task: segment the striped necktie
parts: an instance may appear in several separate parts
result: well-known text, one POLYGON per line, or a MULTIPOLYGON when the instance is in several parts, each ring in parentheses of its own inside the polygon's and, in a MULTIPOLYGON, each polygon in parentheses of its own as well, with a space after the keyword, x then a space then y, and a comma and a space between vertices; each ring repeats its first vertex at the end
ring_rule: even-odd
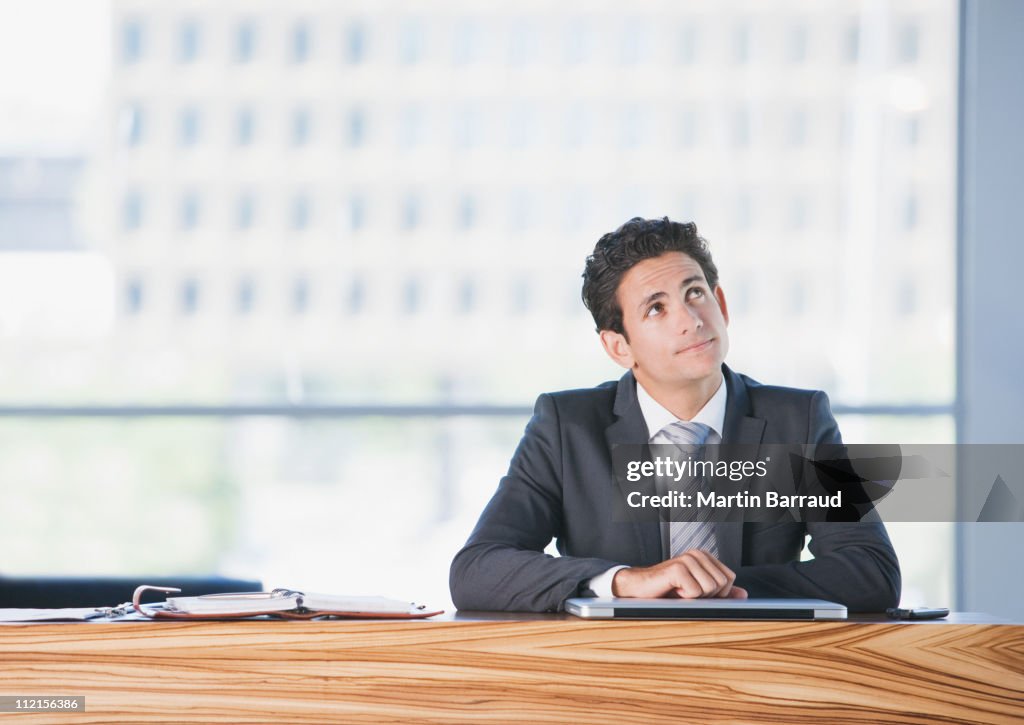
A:
MULTIPOLYGON (((671 521, 670 526, 670 557, 674 557, 686 551, 693 549, 703 550, 714 556, 718 557, 718 547, 714 524, 710 522, 711 512, 697 509, 695 516, 688 516, 688 521, 671 521)), ((689 449, 704 445, 713 430, 703 423, 677 421, 662 429, 661 433, 676 445, 689 449)), ((689 495, 691 502, 696 501, 696 493, 701 490, 703 478, 698 475, 687 480, 680 492, 689 495)), ((693 459, 704 458, 701 451, 693 459)))

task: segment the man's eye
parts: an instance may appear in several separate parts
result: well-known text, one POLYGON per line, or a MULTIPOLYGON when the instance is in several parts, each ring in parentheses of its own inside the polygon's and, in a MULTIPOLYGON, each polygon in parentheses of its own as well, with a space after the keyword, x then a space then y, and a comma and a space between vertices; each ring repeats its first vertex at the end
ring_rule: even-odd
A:
POLYGON ((704 290, 701 288, 693 288, 688 291, 688 295, 692 297, 696 296, 697 297, 704 297, 704 290))
POLYGON ((659 315, 663 311, 664 307, 661 303, 656 303, 649 308, 647 312, 648 317, 659 315))

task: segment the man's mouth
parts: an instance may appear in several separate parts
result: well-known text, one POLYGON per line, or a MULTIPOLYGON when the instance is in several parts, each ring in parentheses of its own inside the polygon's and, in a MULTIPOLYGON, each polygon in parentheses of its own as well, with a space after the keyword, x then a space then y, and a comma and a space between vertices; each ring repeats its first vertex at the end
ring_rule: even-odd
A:
POLYGON ((676 354, 681 354, 694 352, 699 352, 707 348, 715 340, 712 338, 702 342, 679 350, 676 354))

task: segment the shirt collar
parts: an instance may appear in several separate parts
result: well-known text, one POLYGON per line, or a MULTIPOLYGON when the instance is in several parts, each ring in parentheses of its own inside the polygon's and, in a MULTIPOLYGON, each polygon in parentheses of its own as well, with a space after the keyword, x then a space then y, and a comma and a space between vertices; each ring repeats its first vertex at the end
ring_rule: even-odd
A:
MULTIPOLYGON (((648 429, 648 436, 649 440, 659 433, 664 427, 679 420, 676 416, 659 403, 637 381, 637 395, 642 414, 648 429)), ((709 426, 721 440, 728 394, 723 374, 718 389, 709 401, 705 405, 690 421, 699 422, 709 426)))

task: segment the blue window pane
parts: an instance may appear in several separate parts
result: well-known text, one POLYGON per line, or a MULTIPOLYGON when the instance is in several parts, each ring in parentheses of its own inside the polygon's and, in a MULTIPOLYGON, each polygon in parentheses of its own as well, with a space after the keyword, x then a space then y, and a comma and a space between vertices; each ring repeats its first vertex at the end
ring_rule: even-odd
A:
POLYGON ((402 228, 407 231, 413 230, 419 226, 421 213, 419 199, 414 196, 409 196, 403 201, 401 219, 402 228))
POLYGON ((138 62, 143 57, 143 46, 144 36, 142 23, 134 19, 126 20, 122 27, 121 46, 121 58, 123 63, 128 64, 138 62))
POLYGON ((122 227, 127 231, 136 230, 141 226, 142 220, 142 197, 138 192, 132 191, 125 195, 122 208, 122 227))
POLYGON ((311 36, 309 27, 305 23, 300 23, 294 27, 292 34, 291 45, 291 58, 294 63, 299 64, 307 62, 309 58, 311 50, 311 36))
POLYGON ((291 141, 293 146, 301 146, 305 145, 309 142, 311 134, 311 117, 309 112, 304 109, 298 109, 292 113, 291 134, 291 141))
POLYGON ((293 282, 291 293, 291 309, 293 314, 300 315, 308 311, 310 299, 310 285, 308 280, 304 277, 300 277, 293 282))
POLYGON ((186 108, 181 111, 179 119, 179 139, 180 145, 187 147, 193 146, 198 143, 200 134, 200 118, 198 110, 193 108, 186 108))
POLYGON ((198 22, 193 20, 183 21, 179 29, 179 41, 178 53, 180 62, 185 63, 190 63, 196 60, 199 54, 200 36, 200 30, 198 22))
POLYGON ((347 142, 350 147, 359 147, 364 144, 366 135, 366 120, 364 111, 360 109, 353 109, 349 114, 347 121, 347 142))
POLYGON ((402 64, 411 65, 419 63, 422 59, 424 48, 423 28, 420 20, 413 19, 402 22, 399 33, 399 59, 402 64))
POLYGON ((236 224, 239 230, 243 230, 251 228, 253 224, 255 211, 255 203, 251 194, 244 194, 238 198, 236 209, 236 224))
POLYGON ((366 29, 362 23, 357 22, 350 25, 346 31, 344 44, 345 52, 345 60, 349 63, 355 65, 362 63, 365 60, 367 49, 366 29))
POLYGON ((142 282, 137 278, 132 278, 126 283, 124 305, 126 314, 131 315, 137 314, 142 310, 144 299, 142 282))
POLYGON ((200 209, 198 196, 195 193, 185 194, 181 202, 180 215, 180 225, 183 230, 190 230, 194 229, 198 226, 200 209))
POLYGON ((256 33, 255 24, 251 21, 244 21, 237 26, 235 37, 235 58, 238 63, 248 63, 253 59, 255 52, 256 33))
POLYGON ((200 290, 198 281, 190 278, 184 281, 181 286, 179 293, 180 309, 182 314, 187 316, 192 315, 198 310, 200 290))
POLYGON ((310 219, 310 204, 309 199, 305 196, 297 196, 292 200, 290 219, 291 217, 291 227, 295 230, 302 230, 308 227, 310 219))
POLYGON ((237 312, 242 315, 246 315, 253 311, 255 304, 255 286, 254 281, 248 278, 244 278, 239 282, 237 290, 237 312))
POLYGON ((236 140, 239 145, 247 145, 251 144, 254 138, 255 126, 254 112, 250 109, 242 109, 238 111, 236 118, 236 140))

